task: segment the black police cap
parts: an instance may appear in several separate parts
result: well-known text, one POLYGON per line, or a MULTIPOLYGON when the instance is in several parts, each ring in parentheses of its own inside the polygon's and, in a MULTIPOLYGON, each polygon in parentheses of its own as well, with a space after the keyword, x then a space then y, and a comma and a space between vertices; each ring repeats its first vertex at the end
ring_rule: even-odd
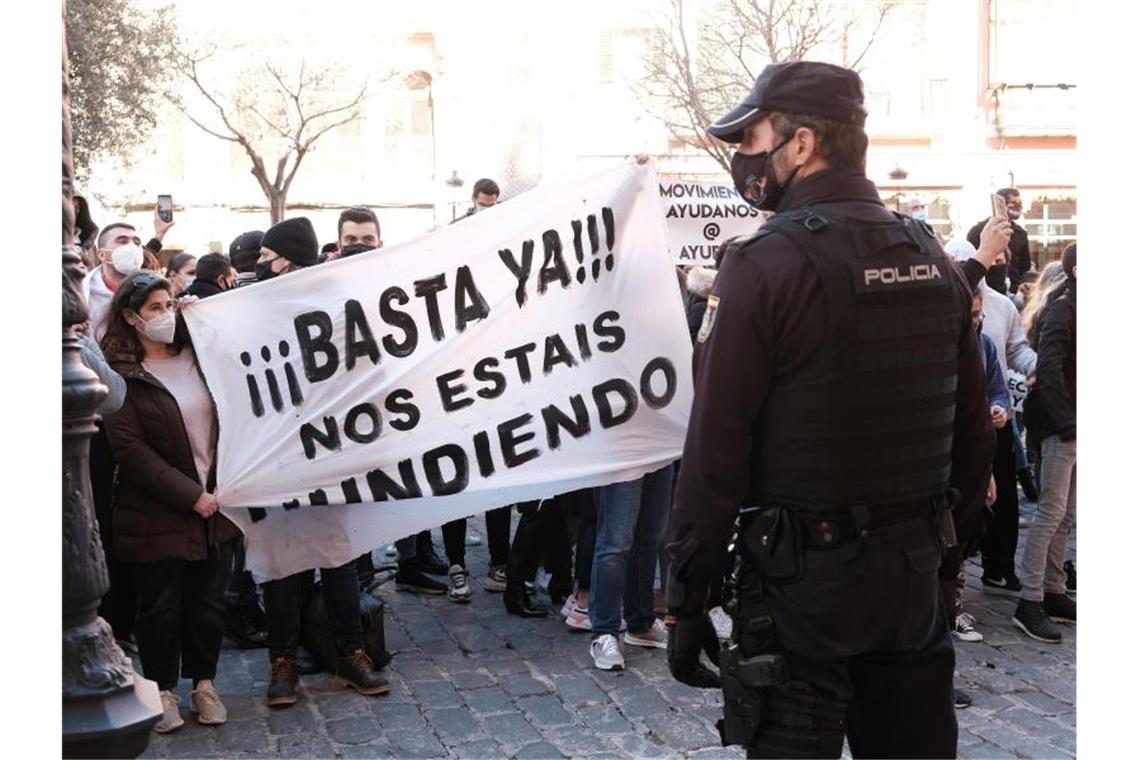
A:
POLYGON ((863 126, 866 117, 861 79, 856 72, 839 66, 819 62, 798 61, 768 65, 758 77, 752 90, 741 104, 706 129, 707 134, 729 143, 742 142, 745 129, 771 112, 794 113, 821 116, 835 121, 863 126))

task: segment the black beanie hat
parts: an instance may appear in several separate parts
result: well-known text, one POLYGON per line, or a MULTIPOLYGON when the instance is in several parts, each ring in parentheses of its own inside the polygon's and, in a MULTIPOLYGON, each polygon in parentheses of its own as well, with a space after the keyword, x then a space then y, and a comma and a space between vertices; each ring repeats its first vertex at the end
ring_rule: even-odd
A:
POLYGON ((1073 270, 1076 265, 1076 242, 1066 248, 1062 255, 1062 268, 1067 277, 1073 278, 1073 270))
POLYGON ((281 221, 268 229, 265 233, 261 244, 299 267, 313 266, 318 263, 319 243, 313 227, 309 219, 305 217, 296 217, 281 221))

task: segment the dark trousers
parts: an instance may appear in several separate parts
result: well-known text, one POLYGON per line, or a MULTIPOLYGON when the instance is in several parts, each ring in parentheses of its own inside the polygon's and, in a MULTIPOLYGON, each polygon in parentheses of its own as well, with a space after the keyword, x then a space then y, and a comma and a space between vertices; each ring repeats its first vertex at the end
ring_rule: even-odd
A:
MULTIPOLYGON (((805 550, 803 577, 793 581, 763 583, 775 632, 783 646, 789 681, 768 691, 768 712, 758 718, 758 727, 747 747, 749 757, 840 757, 844 733, 854 757, 901 758, 955 757, 957 733, 952 680, 955 658, 936 573, 940 559, 929 520, 915 519, 871 533, 857 552, 852 546, 805 550)), ((738 640, 743 654, 750 657, 765 651, 759 631, 750 627, 761 622, 756 597, 742 598, 734 640, 738 640)), ((741 585, 749 590, 762 582, 763 566, 745 553, 741 585)))
POLYGON ((467 529, 467 521, 465 517, 445 523, 441 527, 446 557, 449 565, 457 565, 465 569, 465 545, 467 529))
POLYGON ((131 566, 119 560, 114 545, 112 502, 116 464, 103 422, 99 420, 97 432, 91 438, 89 458, 89 467, 93 502, 110 583, 108 591, 102 598, 98 612, 112 627, 114 636, 118 639, 128 639, 135 631, 138 593, 131 566))
POLYGON ((484 516, 487 535, 487 543, 490 557, 489 564, 493 566, 503 566, 507 564, 510 547, 511 505, 486 511, 484 516))
POLYGON ((1019 510, 1014 448, 1011 426, 1007 425, 996 431, 996 449, 993 464, 993 472, 997 493, 997 499, 993 507, 993 519, 987 534, 980 542, 984 575, 993 578, 1004 578, 1015 574, 1014 558, 1018 542, 1019 510))
POLYGON ((251 573, 245 568, 246 556, 243 537, 239 536, 235 540, 235 549, 233 555, 233 564, 225 593, 225 602, 227 606, 238 607, 250 606, 257 603, 257 589, 251 573))
POLYGON ((156 682, 160 690, 171 690, 178 684, 180 668, 182 676, 195 680, 214 679, 223 635, 224 617, 223 597, 232 559, 233 540, 211 549, 208 559, 198 561, 168 560, 146 563, 131 563, 130 567, 138 592, 138 617, 137 630, 139 653, 145 677, 156 682))
POLYGON ((534 578, 541 560, 551 577, 549 590, 552 598, 560 602, 571 589, 571 564, 570 547, 562 514, 564 499, 557 498, 525 502, 516 505, 521 515, 510 551, 507 565, 508 591, 534 578))
MULTIPOLYGON (((280 579, 263 583, 262 588, 266 613, 270 656, 295 654, 299 639, 303 607, 314 580, 314 571, 308 570, 280 579)), ((338 567, 321 569, 321 591, 323 595, 330 627, 339 653, 350 646, 364 646, 357 571, 355 560, 338 567)))
POLYGON ((596 534, 596 515, 593 501, 592 490, 587 490, 585 498, 580 499, 576 509, 579 519, 575 552, 575 578, 578 590, 586 592, 590 590, 596 534))
MULTIPOLYGON (((506 506, 487 511, 484 516, 487 534, 487 540, 490 557, 489 566, 503 566, 507 564, 510 545, 511 506, 506 506)), ((449 564, 465 568, 465 551, 467 527, 466 517, 446 523, 441 526, 446 556, 449 564)))

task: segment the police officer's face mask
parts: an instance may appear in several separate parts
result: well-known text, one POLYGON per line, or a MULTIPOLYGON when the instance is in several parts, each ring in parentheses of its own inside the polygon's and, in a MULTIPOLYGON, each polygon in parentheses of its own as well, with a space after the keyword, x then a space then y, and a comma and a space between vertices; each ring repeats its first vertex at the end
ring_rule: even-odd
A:
POLYGON ((737 152, 731 157, 730 170, 736 189, 743 199, 752 206, 762 211, 775 211, 798 167, 792 173, 783 184, 775 176, 774 162, 770 160, 774 154, 791 141, 793 137, 789 137, 771 150, 752 155, 748 155, 737 152))

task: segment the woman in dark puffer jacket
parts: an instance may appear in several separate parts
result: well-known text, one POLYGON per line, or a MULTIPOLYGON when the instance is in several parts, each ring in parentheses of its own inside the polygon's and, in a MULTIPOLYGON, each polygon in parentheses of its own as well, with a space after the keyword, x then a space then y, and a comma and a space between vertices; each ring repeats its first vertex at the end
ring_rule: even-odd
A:
POLYGON ((220 513, 214 491, 217 426, 216 409, 201 374, 170 283, 155 272, 140 270, 127 277, 115 292, 101 346, 110 364, 126 380, 127 390, 122 409, 107 418, 108 434, 118 465, 113 501, 114 541, 120 559, 129 564, 138 588, 138 641, 144 676, 158 682, 165 714, 153 730, 163 733, 183 725, 173 691, 181 675, 193 679, 192 707, 200 723, 214 725, 226 722, 226 711, 213 685, 223 632, 224 612, 223 597, 238 529, 220 513))

